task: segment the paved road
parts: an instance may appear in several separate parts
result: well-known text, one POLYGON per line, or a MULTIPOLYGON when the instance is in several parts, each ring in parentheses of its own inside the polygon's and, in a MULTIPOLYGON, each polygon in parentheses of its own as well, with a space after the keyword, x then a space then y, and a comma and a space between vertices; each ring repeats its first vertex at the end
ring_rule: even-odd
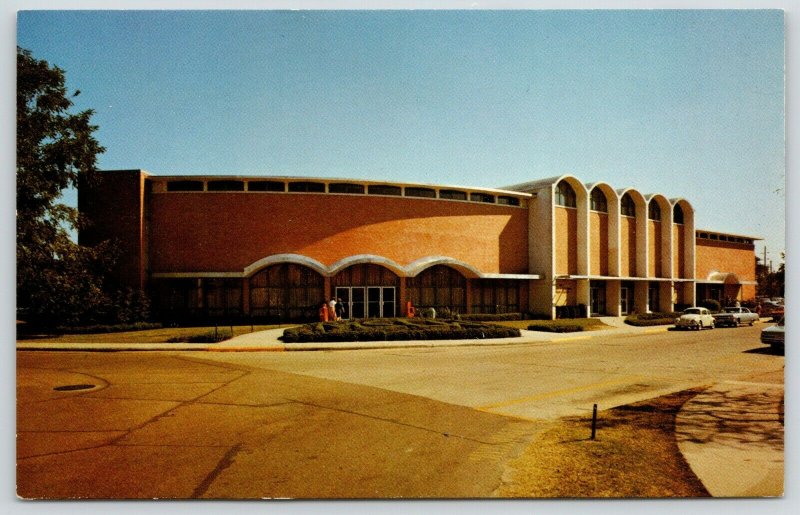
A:
POLYGON ((18 494, 25 497, 151 498, 372 497, 488 497, 502 483, 506 462, 521 451, 548 422, 560 416, 587 413, 596 401, 601 410, 693 386, 733 381, 782 381, 783 357, 768 354, 757 341, 759 327, 569 341, 493 348, 473 347, 294 353, 149 353, 18 352, 18 494), (88 391, 54 391, 55 385, 94 384, 88 391))

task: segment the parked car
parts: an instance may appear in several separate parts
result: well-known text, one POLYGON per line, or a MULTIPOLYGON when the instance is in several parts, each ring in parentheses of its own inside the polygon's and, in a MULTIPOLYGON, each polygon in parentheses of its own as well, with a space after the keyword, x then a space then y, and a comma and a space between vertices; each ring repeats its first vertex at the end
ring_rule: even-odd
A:
POLYGON ((676 328, 684 328, 701 330, 705 328, 713 329, 715 325, 714 318, 711 313, 707 308, 699 307, 691 307, 686 309, 676 321, 675 324, 676 328))
POLYGON ((717 327, 727 326, 736 327, 743 324, 748 324, 752 326, 755 322, 759 320, 759 315, 750 311, 748 308, 738 307, 725 307, 722 312, 713 315, 717 327))
POLYGON ((769 345, 773 348, 783 348, 785 340, 785 319, 782 317, 776 325, 770 326, 762 330, 760 339, 763 344, 769 345))
POLYGON ((784 316, 784 307, 782 304, 778 304, 774 302, 765 302, 760 305, 761 306, 760 315, 762 317, 771 317, 774 319, 778 319, 784 316))

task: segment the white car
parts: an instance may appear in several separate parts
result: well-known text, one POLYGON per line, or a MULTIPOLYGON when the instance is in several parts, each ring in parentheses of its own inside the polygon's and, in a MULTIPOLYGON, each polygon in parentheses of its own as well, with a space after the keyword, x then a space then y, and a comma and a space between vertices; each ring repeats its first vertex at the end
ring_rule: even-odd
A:
POLYGON ((676 328, 684 328, 701 330, 705 328, 713 329, 715 325, 714 319, 711 313, 708 309, 700 307, 692 307, 686 309, 676 321, 675 324, 676 328))

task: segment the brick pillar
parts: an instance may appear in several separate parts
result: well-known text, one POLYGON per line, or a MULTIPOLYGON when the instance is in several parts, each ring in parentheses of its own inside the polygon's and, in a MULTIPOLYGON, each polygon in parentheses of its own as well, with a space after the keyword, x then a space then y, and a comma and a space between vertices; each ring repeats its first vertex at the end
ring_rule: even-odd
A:
POLYGON ((250 315, 250 306, 249 283, 249 278, 245 277, 242 280, 242 289, 241 287, 242 295, 242 311, 244 315, 250 315))
POLYGON ((399 289, 398 300, 400 309, 398 310, 399 316, 406 317, 407 315, 407 309, 406 286, 406 277, 399 277, 399 289))
POLYGON ((325 275, 324 280, 324 301, 327 302, 329 301, 333 294, 331 290, 332 290, 331 285, 331 278, 325 275))
POLYGON ((468 278, 466 280, 465 296, 465 300, 466 306, 465 305, 466 314, 471 314, 472 298, 472 286, 473 280, 468 278))

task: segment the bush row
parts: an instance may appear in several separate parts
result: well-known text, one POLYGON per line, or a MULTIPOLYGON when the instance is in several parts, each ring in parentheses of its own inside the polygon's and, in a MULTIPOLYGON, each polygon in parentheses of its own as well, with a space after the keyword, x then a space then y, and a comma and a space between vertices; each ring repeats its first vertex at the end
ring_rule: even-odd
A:
POLYGON ((666 325, 670 325, 674 324, 676 319, 680 316, 680 313, 668 313, 647 313, 635 315, 630 315, 625 319, 625 323, 629 325, 640 327, 666 325))
POLYGON ((466 314, 460 315, 460 320, 479 321, 501 321, 522 320, 522 313, 512 313, 490 314, 477 314, 466 314))
POLYGON ((577 325, 559 325, 537 324, 532 324, 528 326, 528 330, 533 331, 550 332, 559 333, 580 332, 584 330, 583 326, 577 325))
POLYGON ((422 320, 385 319, 381 320, 369 320, 358 322, 333 322, 310 324, 284 330, 282 340, 286 343, 374 341, 466 339, 475 339, 517 337, 521 335, 519 329, 466 322, 449 322, 428 319, 422 320))
POLYGON ((58 326, 53 331, 59 334, 79 334, 102 333, 123 332, 156 329, 162 328, 162 323, 136 322, 138 323, 109 325, 105 324, 99 324, 84 326, 58 326))
POLYGON ((168 343, 216 343, 231 338, 232 334, 228 331, 218 331, 216 332, 210 331, 205 333, 193 335, 172 337, 167 340, 168 343))

